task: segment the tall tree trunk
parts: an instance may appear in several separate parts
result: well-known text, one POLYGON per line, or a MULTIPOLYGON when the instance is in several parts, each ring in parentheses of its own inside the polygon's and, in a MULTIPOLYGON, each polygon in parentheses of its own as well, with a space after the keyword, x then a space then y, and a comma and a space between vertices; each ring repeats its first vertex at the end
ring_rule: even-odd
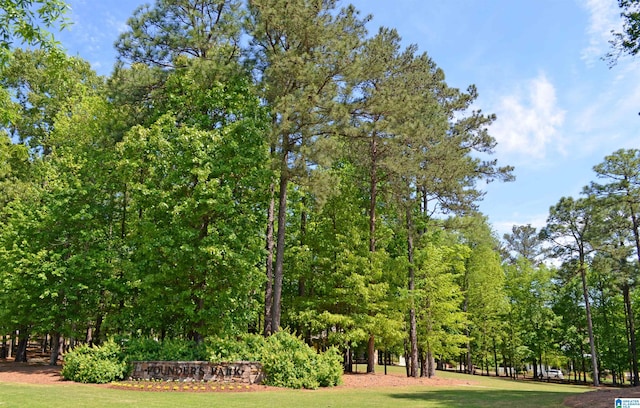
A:
MULTIPOLYGON (((307 214, 305 206, 306 206, 306 197, 302 197, 302 206, 303 208, 300 215, 300 237, 299 244, 301 248, 304 248, 306 244, 306 234, 307 214)), ((303 273, 298 280, 298 297, 305 297, 306 287, 306 278, 303 273)))
POLYGON ((101 331, 103 320, 103 314, 101 313, 100 312, 96 318, 96 321, 94 333, 93 338, 93 344, 98 345, 102 344, 101 343, 101 338, 102 334, 101 331))
POLYGON ((410 376, 411 364, 410 352, 408 348, 407 340, 405 338, 404 343, 404 352, 405 366, 406 376, 408 377, 410 376))
POLYGON ((15 356, 17 345, 17 339, 18 333, 16 330, 15 333, 14 331, 10 337, 10 339, 9 348, 7 357, 10 358, 15 356))
POLYGON ((19 330, 19 338, 17 348, 15 355, 15 362, 27 362, 27 349, 29 337, 29 332, 25 329, 19 330))
POLYGON ((585 355, 584 350, 582 343, 580 343, 580 353, 581 363, 583 378, 583 382, 587 383, 586 382, 586 362, 584 356, 585 355))
POLYGON ((497 350, 495 336, 492 337, 493 347, 494 363, 495 369, 495 373, 496 377, 499 377, 498 363, 497 350))
POLYGON ((586 273, 583 256, 580 260, 580 272, 582 283, 583 295, 585 303, 586 315, 590 347, 592 367, 593 383, 595 387, 599 386, 598 362, 596 353, 595 340, 593 330, 591 311, 586 280, 586 273))
POLYGON ((428 378, 432 378, 436 376, 436 367, 435 358, 429 346, 425 356, 426 364, 426 375, 428 378))
POLYGON ((49 365, 52 366, 56 366, 59 354, 60 348, 60 334, 59 332, 55 332, 50 336, 52 336, 52 340, 49 365))
MULTIPOLYGON (((283 272, 285 239, 286 221, 287 199, 288 174, 287 170, 288 153, 284 153, 282 161, 279 188, 278 217, 276 256, 274 272, 274 280, 272 310, 272 334, 280 330, 281 314, 281 304, 283 277, 283 272)), ((284 151, 288 152, 288 146, 284 151)))
POLYGON ((409 280, 408 285, 410 300, 409 323, 410 358, 411 362, 410 377, 417 377, 418 356, 417 335, 417 327, 416 312, 413 297, 415 289, 415 271, 413 263, 414 248, 413 243, 413 224, 411 214, 411 208, 407 206, 406 212, 407 234, 407 245, 409 269, 409 280))
POLYGON ((344 372, 348 373, 352 373, 353 371, 353 366, 352 351, 350 347, 348 347, 345 349, 343 361, 344 371, 344 372))
MULTIPOLYGON (((197 344, 201 344, 204 340, 204 334, 206 323, 206 321, 203 316, 205 305, 205 295, 207 287, 206 277, 200 276, 192 270, 193 275, 191 278, 192 282, 196 283, 193 288, 192 296, 192 300, 195 305, 194 313, 195 317, 194 327, 192 329, 191 337, 197 344)), ((201 220, 201 224, 199 228, 199 241, 204 240, 209 235, 208 228, 211 222, 210 215, 204 215, 201 220)))
POLYGON ((44 338, 42 338, 41 343, 41 354, 45 354, 47 351, 48 346, 49 348, 49 341, 50 337, 49 334, 45 334, 44 338))
POLYGON ((263 335, 266 337, 272 333, 272 316, 273 294, 273 271, 274 241, 275 195, 275 184, 271 183, 269 187, 270 200, 268 210, 266 237, 266 280, 264 306, 264 322, 263 335))
MULTIPOLYGON (((544 377, 545 373, 547 373, 547 370, 543 363, 542 351, 540 351, 539 354, 540 375, 542 377, 544 377)), ((548 381, 548 377, 547 375, 547 379, 548 381)))
POLYGON ((505 354, 504 346, 501 350, 501 354, 502 362, 504 370, 504 376, 512 377, 511 376, 510 364, 508 362, 507 357, 505 354))
POLYGON ((85 343, 89 344, 90 346, 93 345, 93 334, 92 327, 89 325, 86 330, 85 339, 85 343))
MULTIPOLYGON (((466 352, 464 355, 464 372, 469 374, 473 374, 471 364, 472 363, 471 356, 471 345, 470 338, 471 338, 469 325, 467 324, 464 329, 464 334, 467 339, 466 346, 466 352)), ((468 272, 465 268, 464 281, 462 286, 465 294, 463 300, 462 309, 464 313, 467 313, 469 300, 467 293, 469 288, 468 277, 468 272)))
POLYGON ((630 290, 629 286, 626 282, 623 287, 623 297, 627 319, 630 348, 630 352, 632 367, 632 384, 637 387, 640 383, 638 368, 638 361, 635 328, 634 317, 630 297, 630 290))
POLYGON ((372 136, 371 147, 371 158, 370 187, 369 219, 369 251, 372 253, 376 251, 376 217, 377 195, 377 184, 378 180, 377 173, 377 143, 375 131, 372 136))
MULTIPOLYGON (((631 306, 630 298, 628 304, 629 334, 630 334, 631 352, 633 375, 633 385, 636 386, 640 385, 640 381, 638 367, 638 360, 636 343, 635 326, 633 310, 631 306)), ((638 262, 640 262, 640 222, 635 214, 637 214, 632 203, 630 201, 629 205, 633 229, 634 238, 638 262)), ((628 284, 624 284, 627 286, 627 298, 629 298, 629 288, 628 284)))
MULTIPOLYGON (((306 242, 306 236, 307 214, 306 207, 307 201, 305 195, 302 198, 302 208, 300 216, 300 231, 299 248, 305 248, 306 242)), ((305 274, 305 270, 302 269, 298 281, 298 296, 301 300, 305 298, 307 285, 307 277, 305 274)), ((300 334, 305 333, 305 341, 308 345, 312 345, 310 329, 305 327, 304 322, 300 322, 296 330, 300 334)))
MULTIPOLYGON (((625 333, 627 345, 627 362, 628 366, 631 370, 631 376, 633 376, 633 372, 632 368, 633 366, 631 348, 630 332, 629 321, 627 306, 626 302, 623 302, 624 306, 625 324, 625 333)), ((631 377, 631 381, 633 384, 633 380, 631 377)), ((623 297, 624 300, 624 294, 623 297)))
POLYGON ((367 346, 367 373, 375 373, 375 361, 376 363, 375 354, 375 339, 374 335, 370 335, 369 338, 367 346))
MULTIPOLYGON (((466 347, 465 360, 465 372, 469 374, 475 374, 473 366, 472 355, 471 342, 467 341, 466 347)), ((470 333, 468 328, 466 328, 465 330, 465 334, 469 339, 470 337, 470 333)))
MULTIPOLYGON (((373 260, 373 255, 376 251, 376 217, 377 195, 377 185, 378 181, 377 174, 377 145, 376 132, 373 132, 370 145, 371 149, 370 153, 371 155, 370 189, 369 222, 369 251, 371 255, 370 259, 373 260)), ((367 373, 375 373, 375 339, 374 335, 369 333, 368 350, 367 373)))

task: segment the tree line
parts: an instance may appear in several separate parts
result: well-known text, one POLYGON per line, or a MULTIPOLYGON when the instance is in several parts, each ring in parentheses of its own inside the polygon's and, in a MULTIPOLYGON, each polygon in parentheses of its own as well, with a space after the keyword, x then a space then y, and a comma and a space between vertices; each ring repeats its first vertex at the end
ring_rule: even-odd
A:
POLYGON ((160 0, 137 9, 115 45, 119 56, 109 77, 98 76, 86 61, 49 49, 9 48, 1 68, 0 219, 0 329, 17 342, 16 361, 24 360, 30 335, 51 338, 51 364, 57 362, 61 339, 77 339, 94 345, 113 335, 201 341, 208 337, 291 330, 319 349, 336 346, 343 352, 346 371, 357 355, 366 354, 368 372, 375 371, 375 351, 407 356, 407 376, 434 375, 436 366, 452 363, 468 371, 505 369, 513 375, 526 364, 570 367, 586 376, 585 356, 590 355, 594 382, 608 369, 619 382, 630 369, 637 383, 633 280, 640 256, 636 216, 638 164, 628 164, 628 181, 620 182, 612 161, 620 155, 637 161, 637 150, 618 151, 595 170, 607 182, 586 188, 584 199, 564 198, 551 210, 547 226, 539 232, 530 226, 515 227, 502 244, 477 208, 485 182, 513 180, 512 167, 499 165, 491 156, 496 143, 488 129, 496 117, 471 108, 478 95, 474 85, 462 90, 448 86, 442 68, 414 46, 403 47, 397 30, 388 27, 369 34, 366 26, 371 17, 331 0, 255 0, 249 1, 160 0))

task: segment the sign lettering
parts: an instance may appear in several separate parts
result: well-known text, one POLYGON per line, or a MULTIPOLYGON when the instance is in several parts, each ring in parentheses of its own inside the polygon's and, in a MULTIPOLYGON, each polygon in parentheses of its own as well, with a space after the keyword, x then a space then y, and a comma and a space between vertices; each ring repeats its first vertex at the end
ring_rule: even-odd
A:
POLYGON ((161 361, 139 361, 133 363, 134 367, 132 378, 143 380, 211 381, 245 383, 252 384, 261 382, 263 377, 262 367, 260 363, 252 362, 214 363, 203 361, 183 362, 161 361))

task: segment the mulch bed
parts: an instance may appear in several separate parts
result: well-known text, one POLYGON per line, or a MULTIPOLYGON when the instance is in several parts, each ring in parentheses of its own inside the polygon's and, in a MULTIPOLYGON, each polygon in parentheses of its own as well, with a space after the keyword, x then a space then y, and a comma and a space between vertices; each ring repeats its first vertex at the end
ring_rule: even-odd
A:
MULTIPOLYGON (((277 390, 281 388, 255 384, 250 385, 227 383, 205 383, 195 382, 191 383, 159 381, 120 381, 102 386, 137 391, 165 392, 169 391, 194 392, 244 392, 277 390)), ((385 375, 381 373, 371 374, 354 373, 343 375, 343 384, 334 388, 392 387, 413 385, 436 386, 465 385, 473 384, 473 381, 458 381, 436 377, 432 378, 409 378, 400 374, 393 374, 385 375)), ((51 384, 65 381, 60 374, 61 366, 49 366, 39 361, 27 363, 0 362, 0 382, 6 382, 36 384, 51 384)))

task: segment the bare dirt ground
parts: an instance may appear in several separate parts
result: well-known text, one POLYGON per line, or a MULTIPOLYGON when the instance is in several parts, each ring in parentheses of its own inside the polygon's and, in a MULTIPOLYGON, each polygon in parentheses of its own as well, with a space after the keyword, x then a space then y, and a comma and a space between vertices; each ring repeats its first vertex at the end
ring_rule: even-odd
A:
MULTIPOLYGON (((463 381, 438 378, 408 378, 403 375, 397 374, 385 375, 381 373, 375 374, 347 374, 343 376, 343 384, 336 388, 390 387, 418 385, 425 386, 443 386, 470 385, 474 384, 473 378, 463 381)), ((49 366, 41 362, 20 363, 8 362, 0 362, 0 383, 54 384, 65 381, 60 374, 61 366, 49 366)), ((567 407, 576 408, 608 408, 613 406, 615 398, 640 398, 640 386, 620 389, 599 389, 594 391, 568 397, 564 402, 567 407)), ((218 387, 214 390, 218 392, 225 391, 229 392, 250 391, 271 391, 279 388, 258 385, 253 385, 248 388, 246 386, 222 389, 218 387)), ((190 391, 204 391, 193 386, 190 391)), ((112 385, 101 385, 105 387, 115 387, 112 385)), ((147 391, 157 391, 153 387, 147 391)), ((211 391, 212 387, 206 390, 211 391)))

